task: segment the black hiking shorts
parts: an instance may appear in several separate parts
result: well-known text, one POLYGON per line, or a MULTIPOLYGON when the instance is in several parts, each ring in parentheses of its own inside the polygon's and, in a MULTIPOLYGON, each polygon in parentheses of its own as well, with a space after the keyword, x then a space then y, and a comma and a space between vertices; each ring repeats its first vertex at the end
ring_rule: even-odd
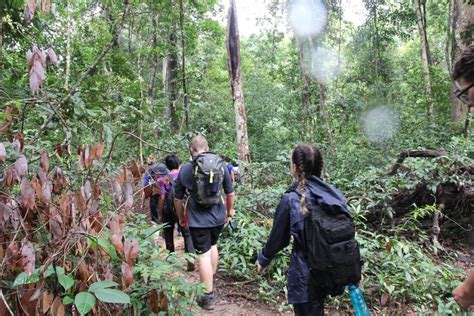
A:
POLYGON ((219 237, 223 229, 224 225, 208 228, 199 228, 191 227, 189 228, 191 235, 194 247, 197 253, 197 254, 201 254, 205 253, 210 250, 212 246, 216 245, 219 237))

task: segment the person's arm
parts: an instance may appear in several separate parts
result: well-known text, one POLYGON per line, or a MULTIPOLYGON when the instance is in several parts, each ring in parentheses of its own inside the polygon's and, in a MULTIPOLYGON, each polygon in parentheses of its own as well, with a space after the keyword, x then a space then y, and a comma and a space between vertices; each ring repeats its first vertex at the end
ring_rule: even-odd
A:
POLYGON ((261 250, 258 254, 258 258, 259 272, 263 272, 263 270, 273 259, 278 252, 288 246, 290 241, 290 211, 287 196, 284 196, 280 202, 275 213, 272 230, 265 246, 261 250))
POLYGON ((224 175, 223 186, 224 192, 226 195, 226 207, 227 217, 232 217, 235 215, 235 211, 233 208, 235 197, 232 178, 227 168, 225 168, 224 171, 224 175))

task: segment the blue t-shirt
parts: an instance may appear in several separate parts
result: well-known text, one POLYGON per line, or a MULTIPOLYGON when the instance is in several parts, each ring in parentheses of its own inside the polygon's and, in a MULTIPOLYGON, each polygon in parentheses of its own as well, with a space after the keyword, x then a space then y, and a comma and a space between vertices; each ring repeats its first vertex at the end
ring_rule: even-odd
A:
POLYGON ((232 164, 228 163, 230 164, 227 164, 227 168, 229 172, 230 173, 234 172, 234 168, 232 164))
MULTIPOLYGON (((190 196, 188 204, 188 221, 189 227, 204 228, 209 228, 223 225, 226 217, 226 207, 222 202, 209 208, 204 208, 196 202, 192 196, 190 196)), ((175 182, 175 199, 183 199, 186 191, 190 192, 192 190, 194 178, 193 162, 188 162, 181 167, 178 177, 175 182)), ((224 193, 229 194, 233 192, 233 186, 229 171, 225 167, 224 172, 223 187, 224 193)))

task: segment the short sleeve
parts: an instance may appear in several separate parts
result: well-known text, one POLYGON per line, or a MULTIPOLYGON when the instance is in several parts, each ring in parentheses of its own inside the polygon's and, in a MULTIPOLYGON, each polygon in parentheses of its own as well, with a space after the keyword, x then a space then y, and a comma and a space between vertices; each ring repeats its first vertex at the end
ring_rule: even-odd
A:
POLYGON ((233 193, 234 192, 233 183, 228 169, 226 168, 224 168, 224 179, 223 184, 224 192, 227 194, 233 193))

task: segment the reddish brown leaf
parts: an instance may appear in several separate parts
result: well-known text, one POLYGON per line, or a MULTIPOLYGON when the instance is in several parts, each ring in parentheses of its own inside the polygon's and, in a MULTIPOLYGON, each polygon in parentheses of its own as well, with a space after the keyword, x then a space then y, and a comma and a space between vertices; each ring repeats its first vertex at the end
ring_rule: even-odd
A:
POLYGON ((12 225, 15 230, 18 229, 18 228, 20 224, 20 216, 18 212, 18 205, 16 201, 14 200, 12 200, 7 203, 7 206, 9 210, 9 218, 12 225))
POLYGON ((0 201, 0 228, 7 221, 8 221, 10 214, 11 210, 9 206, 6 204, 0 201))
POLYGON ((52 182, 50 180, 46 180, 42 185, 42 190, 43 202, 45 205, 49 205, 51 201, 51 196, 53 188, 52 182))
POLYGON ((22 257, 22 264, 23 270, 27 275, 31 275, 34 270, 35 266, 35 258, 34 251, 32 243, 24 239, 22 242, 22 249, 21 253, 22 257))
POLYGON ((58 58, 56 54, 52 48, 48 48, 45 52, 45 54, 50 63, 51 63, 57 67, 59 67, 59 62, 58 58))
POLYGON ((121 269, 122 271, 122 282, 124 286, 125 289, 133 283, 133 271, 132 266, 124 262, 121 269))
POLYGON ((68 182, 62 170, 57 165, 54 169, 53 174, 53 193, 58 194, 60 194, 64 188, 65 188, 68 183, 68 182))
POLYGON ((135 241, 130 242, 127 240, 125 240, 124 249, 125 261, 130 265, 134 264, 133 263, 133 259, 137 258, 138 256, 138 240, 133 240, 135 241))
POLYGON ((24 14, 25 19, 28 24, 31 23, 36 11, 36 0, 28 0, 25 7, 24 14))
POLYGON ((161 291, 160 294, 160 309, 163 311, 168 311, 168 299, 166 295, 165 295, 163 291, 161 291))
POLYGON ((53 206, 53 207, 50 208, 49 220, 48 225, 49 223, 49 231, 51 232, 54 241, 60 241, 64 237, 64 233, 62 217, 59 213, 57 208, 53 206))
POLYGON ((122 242, 122 238, 121 236, 116 234, 112 234, 111 238, 111 242, 114 246, 117 252, 121 253, 122 252, 124 247, 122 242))
POLYGON ((75 205, 79 212, 83 213, 86 209, 86 201, 85 201, 83 196, 81 192, 76 192, 75 197, 75 205))
POLYGON ((41 155, 40 166, 42 170, 46 173, 49 171, 49 157, 47 151, 43 151, 41 155))
POLYGON ((31 184, 31 185, 34 189, 35 190, 38 201, 41 203, 43 202, 43 192, 42 187, 38 179, 36 177, 32 179, 31 184))
POLYGON ((98 184, 94 183, 92 184, 93 190, 93 198, 94 200, 98 200, 100 198, 101 194, 101 188, 98 184))
POLYGON ((385 294, 382 294, 381 297, 380 302, 382 307, 386 305, 387 304, 389 300, 389 296, 385 294))
POLYGON ((3 261, 5 255, 3 247, 4 246, 0 244, 0 261, 3 261))
POLYGON ((22 198, 21 199, 21 203, 26 209, 31 210, 35 207, 35 191, 31 184, 30 183, 26 178, 23 178, 20 188, 21 190, 21 194, 22 198))
POLYGON ((14 182, 13 167, 12 168, 8 168, 5 172, 5 185, 7 188, 11 188, 12 187, 14 182))
POLYGON ((35 316, 39 315, 38 308, 39 300, 33 300, 31 299, 33 296, 36 290, 35 288, 29 288, 24 291, 19 301, 22 309, 24 313, 24 315, 31 316, 35 316))
POLYGON ((16 162, 14 164, 12 169, 13 173, 14 179, 20 182, 28 173, 28 164, 26 159, 24 155, 20 155, 16 162))
POLYGON ((135 180, 140 180, 141 178, 141 176, 138 165, 137 164, 135 161, 132 161, 130 168, 130 169, 135 180))
POLYGON ((43 314, 46 314, 49 310, 50 309, 53 302, 54 296, 51 292, 47 291, 44 291, 42 297, 42 310, 43 314))
POLYGON ((51 306, 51 315, 56 316, 64 316, 65 314, 65 306, 63 305, 60 297, 56 297, 53 302, 51 306))
POLYGON ((16 138, 20 144, 20 152, 23 151, 24 145, 24 138, 22 134, 18 132, 17 131, 16 138))
POLYGON ((113 281, 112 265, 110 262, 106 267, 104 275, 104 280, 109 281, 113 281))
POLYGON ((96 154, 96 159, 99 160, 103 154, 105 147, 105 143, 100 143, 97 145, 96 154))
POLYGON ((130 181, 127 181, 123 183, 122 190, 124 194, 125 198, 125 203, 124 208, 127 213, 133 206, 133 189, 132 185, 130 181))
POLYGON ((116 204, 121 204, 123 200, 122 188, 118 179, 116 179, 116 180, 112 182, 113 192, 113 196, 116 204))
POLYGON ((81 155, 84 163, 85 168, 89 168, 91 166, 90 155, 90 150, 88 146, 83 144, 82 153, 81 155))
POLYGON ((154 289, 151 291, 150 298, 150 307, 152 312, 156 314, 159 314, 161 310, 160 307, 158 295, 158 293, 156 289, 154 289))
POLYGON ((6 150, 3 143, 0 143, 0 162, 5 162, 7 156, 6 154, 6 150))

